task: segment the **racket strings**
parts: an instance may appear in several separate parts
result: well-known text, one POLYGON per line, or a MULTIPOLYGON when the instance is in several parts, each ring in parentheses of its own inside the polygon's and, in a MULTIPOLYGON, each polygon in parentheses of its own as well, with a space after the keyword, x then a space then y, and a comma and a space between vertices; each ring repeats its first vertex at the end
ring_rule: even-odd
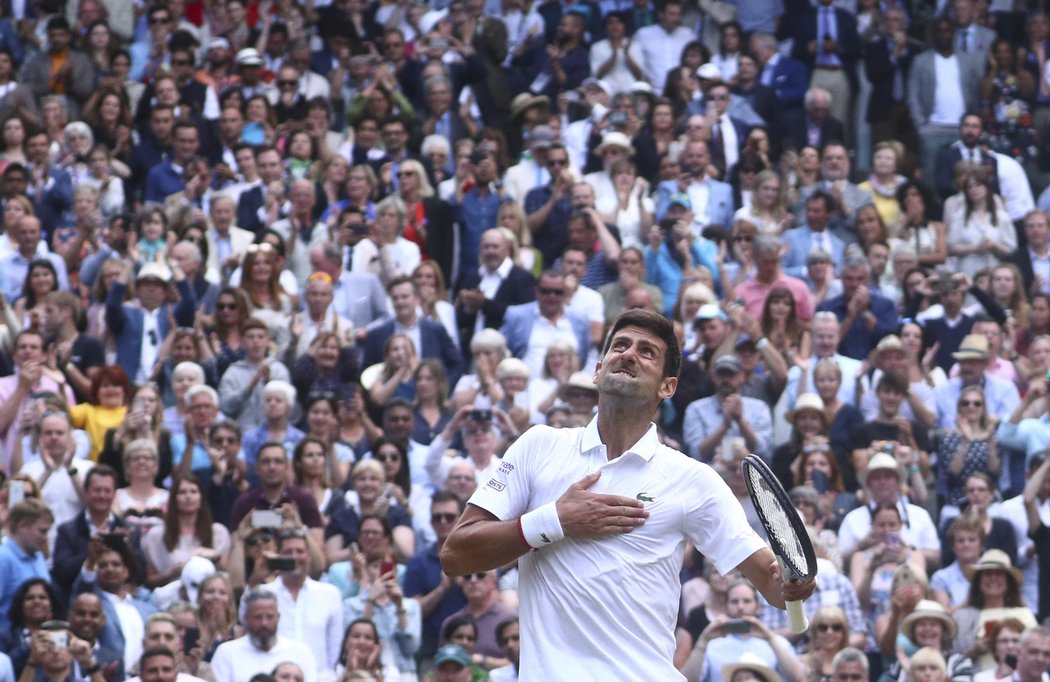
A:
POLYGON ((779 499, 758 471, 749 467, 744 467, 751 481, 756 505, 766 523, 767 530, 784 553, 782 557, 797 574, 805 576, 808 572, 808 564, 803 547, 779 499))

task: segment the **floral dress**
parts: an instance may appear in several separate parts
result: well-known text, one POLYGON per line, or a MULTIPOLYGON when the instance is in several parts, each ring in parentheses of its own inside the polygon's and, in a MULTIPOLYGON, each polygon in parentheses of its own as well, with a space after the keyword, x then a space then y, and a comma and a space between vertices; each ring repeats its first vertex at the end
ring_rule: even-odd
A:
POLYGON ((986 110, 985 120, 991 147, 997 152, 1012 156, 1022 164, 1035 158, 1038 154, 1033 127, 1033 118, 1027 102, 1021 98, 1018 79, 1013 73, 999 72, 994 76, 991 95, 985 104, 986 110))

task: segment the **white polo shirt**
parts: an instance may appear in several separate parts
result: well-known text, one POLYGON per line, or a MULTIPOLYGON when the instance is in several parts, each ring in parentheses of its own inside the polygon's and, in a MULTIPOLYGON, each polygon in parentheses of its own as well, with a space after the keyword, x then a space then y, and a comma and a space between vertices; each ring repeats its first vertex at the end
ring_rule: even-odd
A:
POLYGON ((748 524, 740 504, 713 469, 659 443, 655 425, 623 455, 610 462, 599 436, 596 417, 586 428, 556 430, 545 426, 534 426, 508 450, 495 475, 477 489, 470 502, 503 520, 514 519, 560 497, 571 484, 600 468, 602 475, 590 491, 642 499, 650 515, 645 524, 629 533, 600 540, 564 540, 521 557, 519 584, 522 645, 519 677, 523 680, 626 681, 685 680, 673 666, 674 632, 681 591, 679 571, 688 539, 725 574, 765 545, 748 524))

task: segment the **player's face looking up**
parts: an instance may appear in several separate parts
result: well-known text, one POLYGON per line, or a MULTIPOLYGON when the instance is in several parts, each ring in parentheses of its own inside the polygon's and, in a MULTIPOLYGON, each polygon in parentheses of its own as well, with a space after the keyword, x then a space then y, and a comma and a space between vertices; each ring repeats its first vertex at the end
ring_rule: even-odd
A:
POLYGON ((617 330, 610 343, 607 351, 597 368, 596 381, 600 394, 648 402, 655 399, 660 400, 671 397, 675 392, 678 381, 676 377, 664 377, 666 344, 653 333, 638 327, 628 326, 617 330))

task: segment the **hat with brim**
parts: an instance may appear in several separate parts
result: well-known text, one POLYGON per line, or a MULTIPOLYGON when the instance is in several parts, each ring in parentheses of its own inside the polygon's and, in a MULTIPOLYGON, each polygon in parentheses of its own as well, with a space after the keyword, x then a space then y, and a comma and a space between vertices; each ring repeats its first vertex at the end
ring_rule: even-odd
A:
POLYGON ((736 662, 723 665, 721 669, 721 679, 728 681, 740 670, 747 670, 751 671, 759 676, 767 682, 782 682, 782 677, 771 667, 764 661, 755 654, 748 652, 744 652, 736 662))
POLYGON ((597 394, 598 390, 594 382, 594 377, 586 372, 580 371, 572 373, 567 381, 559 390, 559 396, 562 400, 566 400, 570 391, 574 389, 580 389, 589 391, 597 394))
POLYGON ((932 600, 920 600, 916 605, 914 610, 902 620, 899 631, 915 643, 914 630, 918 621, 926 619, 939 620, 943 625, 950 641, 956 637, 958 628, 953 618, 940 603, 932 600))
POLYGON ((433 660, 433 665, 435 668, 445 663, 452 662, 468 668, 471 664, 471 660, 469 655, 463 647, 455 644, 446 644, 438 649, 433 660))
POLYGON ((166 284, 170 283, 172 277, 171 272, 165 265, 158 263, 153 262, 143 265, 136 275, 136 282, 142 282, 147 280, 151 280, 166 284))
POLYGON ((800 395, 797 399, 793 409, 785 413, 785 419, 789 422, 793 422, 796 416, 805 412, 816 412, 827 426, 827 418, 826 407, 820 396, 815 393, 808 392, 800 395))
POLYGON ((587 89, 590 88, 596 88, 600 90, 610 97, 614 94, 612 86, 607 81, 593 77, 588 77, 582 81, 581 88, 587 89))
POLYGON ((951 356, 956 360, 960 361, 969 360, 987 360, 989 357, 989 346, 987 338, 980 334, 970 334, 965 337, 959 347, 958 351, 954 352, 951 356))
POLYGON ((723 76, 719 67, 710 62, 700 66, 696 72, 696 76, 701 79, 708 80, 722 80, 723 76))
POLYGON ((875 349, 876 356, 881 356, 883 353, 895 351, 903 352, 904 348, 900 339, 896 334, 889 334, 880 340, 875 349))
POLYGON ((634 151, 630 139, 623 133, 617 131, 613 131, 605 135, 601 143, 596 147, 594 151, 596 155, 600 156, 607 150, 613 148, 621 148, 625 150, 628 155, 633 155, 634 151))
POLYGON ((892 456, 883 452, 879 452, 870 458, 866 467, 858 473, 858 478, 862 485, 866 485, 867 478, 873 471, 884 470, 895 472, 900 480, 904 480, 905 478, 903 470, 899 462, 892 456))
POLYGON ((978 561, 974 564, 963 568, 964 573, 971 582, 978 573, 998 570, 1003 571, 1012 577, 1016 584, 1021 585, 1023 581, 1023 575, 1021 571, 1013 566, 1009 555, 1004 551, 997 549, 989 549, 982 554, 978 561))
POLYGON ((656 100, 656 96, 651 85, 643 81, 637 81, 628 87, 628 93, 632 95, 642 95, 647 97, 651 102, 656 100))
POLYGON ((556 137, 554 131, 549 126, 543 125, 538 125, 531 129, 529 133, 529 145, 531 149, 540 149, 549 148, 554 142, 556 137))
POLYGON ((236 60, 236 64, 239 66, 261 66, 263 61, 258 51, 254 48, 243 48, 237 53, 236 60))
POLYGON ((529 109, 535 106, 550 106, 550 99, 544 95, 535 96, 527 92, 518 95, 512 100, 510 110, 510 120, 515 121, 529 109))

